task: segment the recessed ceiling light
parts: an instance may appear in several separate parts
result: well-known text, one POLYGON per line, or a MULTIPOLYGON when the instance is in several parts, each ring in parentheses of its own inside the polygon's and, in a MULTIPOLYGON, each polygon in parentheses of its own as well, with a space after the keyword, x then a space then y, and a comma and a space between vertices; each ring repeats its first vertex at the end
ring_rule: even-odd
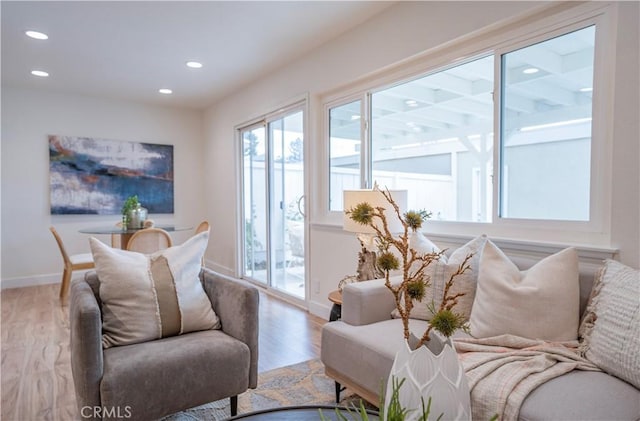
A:
POLYGON ((203 66, 203 64, 199 62, 195 61, 188 61, 187 63, 186 61, 186 66, 192 68, 202 68, 203 66))
POLYGON ((416 107, 418 104, 419 103, 415 100, 406 100, 405 103, 407 106, 412 107, 416 107))
POLYGON ((167 95, 172 94, 172 90, 167 88, 160 88, 158 92, 162 94, 163 94, 167 95))
POLYGON ((25 32, 26 35, 34 39, 43 40, 44 40, 48 39, 48 35, 45 34, 37 31, 35 31, 29 30, 25 32))
POLYGON ((355 115, 351 115, 351 120, 359 120, 361 118, 360 115, 353 114, 355 115))
POLYGON ((526 74, 534 74, 540 71, 539 70, 539 69, 534 67, 530 67, 523 70, 523 73, 526 74))
POLYGON ((32 75, 40 77, 48 77, 49 75, 50 74, 46 72, 41 70, 32 70, 31 73, 32 75))
POLYGON ((584 88, 580 88, 580 92, 592 92, 593 90, 593 88, 591 87, 582 87, 584 88))

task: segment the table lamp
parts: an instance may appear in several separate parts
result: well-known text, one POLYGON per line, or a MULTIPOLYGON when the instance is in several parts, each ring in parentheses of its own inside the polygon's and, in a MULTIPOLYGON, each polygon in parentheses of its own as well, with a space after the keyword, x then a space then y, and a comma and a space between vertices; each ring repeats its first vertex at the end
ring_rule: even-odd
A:
MULTIPOLYGON (((377 268, 374 239, 376 234, 373 228, 367 225, 363 225, 353 221, 346 212, 361 203, 365 202, 375 208, 380 207, 384 208, 388 226, 391 233, 398 233, 404 231, 404 226, 396 215, 392 205, 386 199, 382 193, 377 187, 373 189, 344 190, 343 195, 343 202, 345 211, 343 215, 343 230, 356 233, 361 245, 361 250, 359 256, 357 275, 357 281, 361 281, 380 278, 384 276, 383 272, 377 268)), ((399 207, 401 216, 406 211, 407 203, 407 190, 388 190, 392 198, 399 207)), ((376 220, 376 223, 380 223, 380 228, 382 229, 380 220, 376 220)))

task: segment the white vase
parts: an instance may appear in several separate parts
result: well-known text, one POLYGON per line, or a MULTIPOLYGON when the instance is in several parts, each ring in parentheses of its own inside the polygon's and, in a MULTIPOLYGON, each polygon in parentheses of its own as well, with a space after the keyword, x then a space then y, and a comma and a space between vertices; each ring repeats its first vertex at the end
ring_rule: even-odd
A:
MULTIPOLYGON (((454 346, 450 338, 444 339, 436 334, 430 333, 431 340, 425 346, 421 346, 413 351, 406 341, 400 351, 396 354, 387 385, 385 396, 385 408, 388 408, 393 386, 392 379, 405 380, 399 391, 399 400, 402 407, 409 410, 406 421, 418 420, 422 413, 422 397, 426 408, 431 397, 431 410, 429 419, 436 419, 443 413, 442 420, 471 420, 470 393, 468 384, 464 370, 458 359, 454 346)), ((414 336, 410 343, 418 343, 414 336)))

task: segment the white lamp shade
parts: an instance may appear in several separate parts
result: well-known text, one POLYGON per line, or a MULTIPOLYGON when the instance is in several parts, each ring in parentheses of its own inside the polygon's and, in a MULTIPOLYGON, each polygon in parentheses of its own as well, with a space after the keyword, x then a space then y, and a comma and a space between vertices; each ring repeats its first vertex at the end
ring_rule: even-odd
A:
MULTIPOLYGON (((343 229, 350 232, 370 234, 375 234, 375 231, 368 225, 364 225, 352 220, 346 212, 354 208, 359 204, 365 202, 374 208, 381 207, 385 208, 385 214, 390 233, 398 233, 403 231, 404 227, 395 212, 392 205, 389 203, 380 190, 364 190, 344 190, 343 193, 344 212, 343 217, 343 229)), ((399 207, 401 216, 406 212, 407 202, 407 190, 390 190, 391 197, 399 207)), ((382 224, 379 218, 374 218, 374 222, 382 231, 382 224)))

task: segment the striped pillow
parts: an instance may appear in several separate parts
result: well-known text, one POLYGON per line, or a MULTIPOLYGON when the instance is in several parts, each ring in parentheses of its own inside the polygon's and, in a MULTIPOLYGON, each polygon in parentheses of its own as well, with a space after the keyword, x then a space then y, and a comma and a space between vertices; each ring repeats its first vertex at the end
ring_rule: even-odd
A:
MULTIPOLYGON (((459 248, 453 251, 449 257, 442 256, 440 260, 432 262, 425 270, 425 275, 428 279, 430 284, 426 289, 424 298, 420 301, 414 300, 414 306, 409 318, 430 321, 433 315, 427 306, 432 303, 438 309, 444 297, 445 286, 452 274, 456 272, 459 266, 470 253, 474 256, 468 261, 470 269, 456 278, 450 290, 451 296, 461 293, 465 294, 458 298, 458 302, 452 310, 468 320, 470 316, 475 296, 481 252, 487 240, 487 235, 481 235, 471 240, 459 248)), ((411 239, 410 246, 422 254, 439 251, 435 245, 425 237, 423 241, 420 237, 411 239)), ((400 318, 398 310, 394 309, 391 314, 393 318, 400 318)))
POLYGON ((628 382, 640 389, 640 271, 613 260, 606 260, 604 266, 596 276, 591 297, 580 328, 582 339, 580 350, 584 356, 604 371, 628 382))
POLYGON ((102 302, 103 332, 102 342, 104 348, 138 343, 200 330, 219 329, 221 325, 200 282, 201 261, 208 242, 209 232, 205 231, 187 240, 184 244, 159 251, 149 255, 112 248, 93 238, 89 239, 100 283, 99 293, 102 302))

